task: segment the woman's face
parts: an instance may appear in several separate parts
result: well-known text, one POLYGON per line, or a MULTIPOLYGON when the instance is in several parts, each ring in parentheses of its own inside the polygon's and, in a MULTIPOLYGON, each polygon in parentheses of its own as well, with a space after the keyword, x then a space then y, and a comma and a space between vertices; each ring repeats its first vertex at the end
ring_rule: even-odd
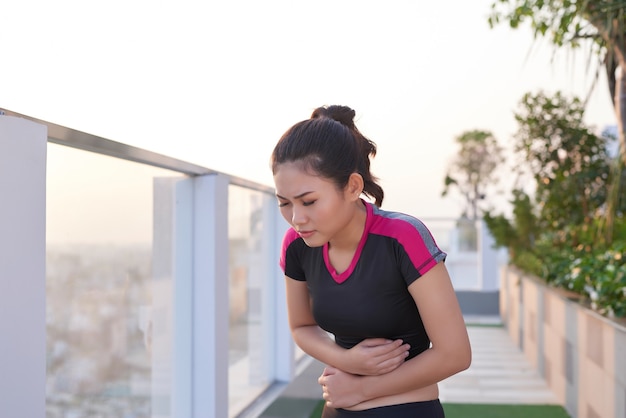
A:
POLYGON ((299 234, 308 246, 313 247, 321 246, 337 237, 349 224, 354 214, 354 202, 347 193, 338 189, 335 183, 328 179, 310 174, 299 163, 287 162, 279 165, 274 175, 275 187, 281 213, 285 219, 299 234))

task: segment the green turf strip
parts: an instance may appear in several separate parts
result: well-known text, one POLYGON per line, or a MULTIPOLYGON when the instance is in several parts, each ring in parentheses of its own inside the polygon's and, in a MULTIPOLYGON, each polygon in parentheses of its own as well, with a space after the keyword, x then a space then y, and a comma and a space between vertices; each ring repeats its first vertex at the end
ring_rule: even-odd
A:
POLYGON ((317 418, 321 417, 322 412, 324 404, 324 401, 320 401, 311 415, 310 418, 317 418))
POLYGON ((446 418, 543 418, 570 418, 565 409, 559 405, 507 405, 485 404, 465 404, 443 403, 446 418))
MULTIPOLYGON (((465 404, 443 403, 446 418, 570 418, 565 409, 558 405, 510 405, 488 404, 465 404)), ((323 401, 316 406, 316 408, 309 418, 320 418, 323 407, 323 401)))

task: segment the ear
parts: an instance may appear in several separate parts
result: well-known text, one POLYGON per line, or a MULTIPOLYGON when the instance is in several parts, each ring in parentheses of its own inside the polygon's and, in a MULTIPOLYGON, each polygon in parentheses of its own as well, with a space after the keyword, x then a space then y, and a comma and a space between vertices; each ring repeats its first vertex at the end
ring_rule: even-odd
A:
POLYGON ((356 172, 351 174, 348 180, 345 190, 346 197, 350 200, 358 200, 362 194, 364 186, 364 182, 362 176, 356 172))

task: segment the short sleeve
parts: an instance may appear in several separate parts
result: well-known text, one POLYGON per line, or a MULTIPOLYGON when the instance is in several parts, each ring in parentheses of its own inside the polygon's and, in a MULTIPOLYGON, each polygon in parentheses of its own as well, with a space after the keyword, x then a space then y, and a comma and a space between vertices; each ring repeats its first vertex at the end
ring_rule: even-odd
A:
POLYGON ((405 228, 405 233, 400 235, 399 242, 405 255, 402 259, 401 268, 403 274, 408 285, 425 274, 436 265, 440 262, 445 261, 447 254, 439 248, 427 227, 418 219, 412 218, 407 224, 405 228))
POLYGON ((286 276, 296 280, 302 281, 306 280, 304 272, 301 265, 299 251, 299 247, 302 243, 302 241, 297 233, 293 228, 289 228, 284 235, 282 245, 280 259, 280 266, 286 276))
POLYGON ((384 235, 395 240, 397 264, 407 285, 409 285, 414 281, 425 274, 438 263, 445 260, 447 254, 438 247, 432 235, 423 222, 416 218, 402 213, 394 212, 384 212, 379 210, 380 215, 371 232, 384 235))

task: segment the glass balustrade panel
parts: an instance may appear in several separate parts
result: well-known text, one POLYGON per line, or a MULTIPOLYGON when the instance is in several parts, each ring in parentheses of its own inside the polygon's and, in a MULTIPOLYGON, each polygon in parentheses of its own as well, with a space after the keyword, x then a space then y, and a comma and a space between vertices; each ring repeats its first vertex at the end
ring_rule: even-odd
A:
POLYGON ((141 418, 170 417, 171 360, 168 356, 171 350, 167 313, 170 308, 167 293, 171 285, 166 278, 154 279, 153 274, 153 178, 158 177, 184 177, 178 173, 49 143, 47 169, 47 243, 46 304, 47 362, 46 417, 51 418, 100 417, 141 418), (160 306, 155 306, 155 298, 160 299, 160 306))
POLYGON ((278 263, 278 260, 269 260, 274 242, 268 239, 268 229, 272 228, 268 223, 266 214, 271 205, 275 205, 275 197, 261 191, 257 191, 230 184, 229 189, 228 217, 229 241, 229 383, 229 416, 235 416, 268 387, 272 379, 271 374, 272 359, 270 354, 272 337, 269 322, 272 307, 266 305, 268 286, 268 272, 273 271, 269 263, 278 263))

